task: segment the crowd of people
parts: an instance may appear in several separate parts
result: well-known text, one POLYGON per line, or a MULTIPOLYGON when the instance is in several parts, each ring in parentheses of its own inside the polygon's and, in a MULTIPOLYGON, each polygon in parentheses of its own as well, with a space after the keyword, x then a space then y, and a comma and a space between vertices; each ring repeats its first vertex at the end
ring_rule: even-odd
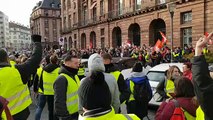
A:
MULTIPOLYGON (((153 96, 152 90, 148 78, 143 72, 144 65, 147 64, 154 66, 163 62, 171 62, 171 56, 170 49, 165 46, 161 51, 153 51, 152 48, 144 45, 141 47, 132 47, 103 50, 72 50, 68 52, 64 51, 57 51, 51 50, 47 52, 42 52, 41 39, 41 35, 32 35, 33 47, 33 51, 31 54, 19 55, 8 54, 6 50, 0 49, 0 107, 1 119, 6 120, 27 120, 30 113, 29 107, 32 102, 31 97, 38 97, 38 103, 35 115, 35 120, 40 120, 42 112, 46 103, 48 104, 48 116, 49 120, 133 120, 139 120, 145 117, 149 119, 148 114, 148 104, 153 96), (134 64, 130 77, 125 80, 122 74, 119 70, 117 66, 112 63, 112 57, 131 57, 139 60, 134 64), (79 58, 88 58, 88 62, 89 76, 83 76, 79 73, 81 64, 79 58), (126 104, 127 114, 121 114, 121 104, 126 104), (34 92, 29 91, 32 87, 34 92)), ((176 47, 173 54, 174 62, 185 62, 183 66, 183 74, 178 66, 172 66, 166 71, 164 81, 160 82, 157 88, 157 92, 163 97, 162 102, 155 116, 155 120, 168 120, 172 119, 175 110, 177 106, 181 107, 184 111, 184 117, 188 120, 213 120, 212 110, 213 106, 212 99, 213 90, 212 69, 208 69, 208 64, 205 60, 203 49, 206 45, 213 37, 213 32, 208 37, 204 36, 197 41, 195 49, 187 47, 183 49, 176 47), (186 55, 193 54, 194 56, 191 62, 182 56, 186 55)))

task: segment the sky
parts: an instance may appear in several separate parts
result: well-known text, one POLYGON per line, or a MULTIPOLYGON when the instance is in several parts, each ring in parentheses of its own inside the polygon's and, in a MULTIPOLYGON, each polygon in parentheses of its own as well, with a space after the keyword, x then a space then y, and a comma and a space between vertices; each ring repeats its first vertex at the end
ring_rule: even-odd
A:
POLYGON ((35 5, 36 7, 36 3, 37 3, 42 0, 0 0, 0 11, 1 11, 6 15, 9 17, 9 21, 14 21, 21 24, 26 26, 29 25, 30 14, 32 13, 32 10, 35 5))

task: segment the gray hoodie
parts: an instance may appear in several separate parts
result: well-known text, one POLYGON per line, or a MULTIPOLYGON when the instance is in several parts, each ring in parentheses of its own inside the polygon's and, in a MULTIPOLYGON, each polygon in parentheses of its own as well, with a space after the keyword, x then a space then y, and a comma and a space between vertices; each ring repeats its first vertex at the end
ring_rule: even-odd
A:
MULTIPOLYGON (((116 81, 114 77, 111 74, 105 73, 104 74, 106 82, 108 85, 111 93, 112 103, 111 103, 116 113, 118 113, 120 105, 119 94, 118 86, 116 81)), ((88 67, 90 74, 93 71, 100 71, 104 72, 105 70, 105 69, 102 57, 98 54, 96 53, 94 54, 89 57, 88 63, 88 67)), ((83 110, 82 107, 82 106, 79 102, 79 113, 81 114, 83 110)), ((81 81, 81 84, 83 84, 86 79, 84 77, 81 81)))

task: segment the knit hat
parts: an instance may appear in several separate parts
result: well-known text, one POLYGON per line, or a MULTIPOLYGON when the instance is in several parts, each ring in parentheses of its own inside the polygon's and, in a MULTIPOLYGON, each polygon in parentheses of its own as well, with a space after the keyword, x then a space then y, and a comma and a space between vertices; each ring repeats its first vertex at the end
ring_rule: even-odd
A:
POLYGON ((108 86, 106 82, 105 83, 104 74, 101 72, 93 72, 90 77, 88 77, 83 81, 82 82, 80 86, 78 92, 80 105, 81 104, 85 109, 90 110, 100 108, 104 108, 109 109, 111 104, 111 94, 108 86))
POLYGON ((135 63, 132 69, 133 72, 142 72, 143 70, 143 68, 142 63, 138 62, 136 63, 135 63))
POLYGON ((104 72, 105 70, 105 68, 102 57, 98 54, 96 53, 94 54, 93 54, 89 57, 88 62, 88 66, 89 72, 98 71, 104 72))

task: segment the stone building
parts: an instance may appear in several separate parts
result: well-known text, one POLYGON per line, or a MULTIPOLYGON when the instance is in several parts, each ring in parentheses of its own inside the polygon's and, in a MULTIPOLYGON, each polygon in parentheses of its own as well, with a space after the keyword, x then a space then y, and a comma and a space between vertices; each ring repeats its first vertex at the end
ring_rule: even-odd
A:
POLYGON ((91 48, 115 47, 124 45, 128 40, 134 45, 141 46, 144 44, 148 45, 153 46, 158 39, 163 39, 158 31, 162 31, 167 37, 168 41, 168 46, 171 46, 171 23, 173 23, 173 36, 174 46, 195 45, 195 41, 203 34, 206 32, 211 32, 213 29, 213 1, 211 0, 61 0, 62 34, 65 43, 67 48, 91 48), (174 13, 173 22, 171 22, 171 1, 173 2, 174 13))
POLYGON ((33 8, 30 19, 30 26, 32 34, 38 34, 42 36, 42 44, 45 48, 49 49, 53 47, 56 48, 60 47, 59 46, 58 40, 60 37, 61 24, 60 11, 61 6, 60 1, 61 0, 43 0, 39 2, 38 2, 36 6, 33 8))

